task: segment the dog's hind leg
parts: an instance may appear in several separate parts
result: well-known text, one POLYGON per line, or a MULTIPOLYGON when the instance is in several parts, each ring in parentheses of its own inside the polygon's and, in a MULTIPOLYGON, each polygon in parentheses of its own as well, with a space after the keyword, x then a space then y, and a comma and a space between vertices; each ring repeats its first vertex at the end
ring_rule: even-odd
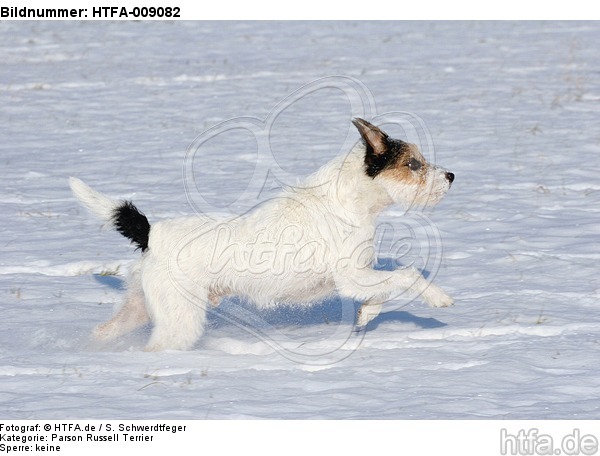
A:
POLYGON ((148 274, 153 280, 144 281, 144 290, 149 313, 154 325, 150 339, 144 350, 149 351, 174 350, 187 350, 192 348, 204 331, 207 307, 209 306, 208 291, 200 287, 196 288, 193 296, 187 296, 180 293, 175 285, 169 280, 160 281, 148 274))
POLYGON ((93 333, 93 337, 97 340, 102 341, 110 341, 137 328, 149 322, 149 317, 145 307, 145 303, 143 291, 137 287, 129 291, 121 308, 109 321, 96 327, 93 333))
POLYGON ((166 311, 153 314, 154 327, 149 341, 145 348, 145 351, 179 350, 190 350, 203 333, 206 316, 206 302, 198 305, 190 302, 181 296, 177 302, 167 302, 163 301, 159 305, 166 311))

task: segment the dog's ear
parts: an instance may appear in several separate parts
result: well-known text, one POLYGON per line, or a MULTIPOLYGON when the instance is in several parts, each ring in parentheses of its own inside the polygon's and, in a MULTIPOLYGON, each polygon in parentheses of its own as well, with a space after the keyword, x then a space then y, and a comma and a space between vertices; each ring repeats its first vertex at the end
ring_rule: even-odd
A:
POLYGON ((379 156, 385 154, 388 148, 388 135, 377 127, 361 118, 354 118, 352 122, 358 130, 367 147, 367 155, 374 154, 379 156))

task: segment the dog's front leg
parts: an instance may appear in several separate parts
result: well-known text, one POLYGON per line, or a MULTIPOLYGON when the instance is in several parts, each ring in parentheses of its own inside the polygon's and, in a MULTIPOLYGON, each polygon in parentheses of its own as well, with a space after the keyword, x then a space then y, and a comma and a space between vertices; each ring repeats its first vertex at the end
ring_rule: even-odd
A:
POLYGON ((408 290, 420 295, 425 302, 433 307, 447 307, 454 303, 453 299, 440 288, 426 280, 417 270, 410 268, 391 271, 382 271, 364 268, 358 269, 346 269, 339 271, 335 278, 339 294, 363 301, 372 302, 384 302, 387 298, 408 290))
POLYGON ((428 283, 428 285, 422 293, 423 300, 431 307, 447 307, 452 306, 454 302, 453 298, 448 295, 445 291, 436 285, 432 283, 428 283))
POLYGON ((367 324, 379 315, 382 309, 385 299, 378 299, 374 298, 363 302, 358 312, 355 330, 357 331, 361 331, 366 328, 367 324))

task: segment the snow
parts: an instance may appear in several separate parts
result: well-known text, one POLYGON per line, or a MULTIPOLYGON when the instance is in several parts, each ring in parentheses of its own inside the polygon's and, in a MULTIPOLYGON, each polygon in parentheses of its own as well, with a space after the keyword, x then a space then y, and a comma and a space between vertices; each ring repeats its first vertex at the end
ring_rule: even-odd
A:
POLYGON ((3 419, 215 419, 222 418, 505 419, 594 419, 600 406, 600 287, 597 264, 600 257, 600 131, 599 24, 592 22, 361 22, 120 22, 0 22, 0 76, 0 174, 2 329, 0 336, 0 407, 3 419), (329 75, 346 75, 366 85, 377 105, 375 114, 402 111, 420 116, 434 141, 436 162, 455 172, 456 180, 445 200, 431 211, 406 215, 394 208, 381 217, 382 226, 393 227, 393 236, 410 236, 408 259, 425 267, 456 300, 454 308, 434 309, 403 296, 388 304, 363 336, 350 333, 355 304, 334 299, 305 312, 284 308, 262 313, 232 298, 210 316, 208 331, 192 352, 143 353, 148 327, 112 344, 100 346, 88 338, 95 325, 108 319, 123 294, 123 274, 138 253, 117 234, 106 230, 74 201, 67 185, 68 176, 77 176, 97 189, 121 198, 131 198, 152 220, 192 213, 198 201, 221 213, 245 211, 249 202, 239 198, 248 187, 257 200, 309 173, 339 153, 347 138, 359 139, 349 122, 354 113, 343 93, 334 88, 311 93, 286 106, 274 117, 269 140, 277 173, 269 182, 255 182, 256 169, 264 170, 254 137, 239 129, 214 138, 198 150, 186 172, 196 177, 188 199, 182 169, 191 144, 211 127, 239 116, 265 120, 279 103, 303 85, 329 75))

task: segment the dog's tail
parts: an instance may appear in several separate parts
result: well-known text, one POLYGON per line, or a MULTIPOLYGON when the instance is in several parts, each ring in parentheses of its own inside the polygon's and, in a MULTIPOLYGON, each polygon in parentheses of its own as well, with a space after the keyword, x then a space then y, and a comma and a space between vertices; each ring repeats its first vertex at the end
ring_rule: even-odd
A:
POLYGON ((148 249, 148 242, 150 229, 150 225, 146 216, 135 207, 131 201, 124 201, 114 200, 92 189, 79 179, 72 177, 68 181, 75 196, 82 204, 128 239, 144 252, 148 249))

